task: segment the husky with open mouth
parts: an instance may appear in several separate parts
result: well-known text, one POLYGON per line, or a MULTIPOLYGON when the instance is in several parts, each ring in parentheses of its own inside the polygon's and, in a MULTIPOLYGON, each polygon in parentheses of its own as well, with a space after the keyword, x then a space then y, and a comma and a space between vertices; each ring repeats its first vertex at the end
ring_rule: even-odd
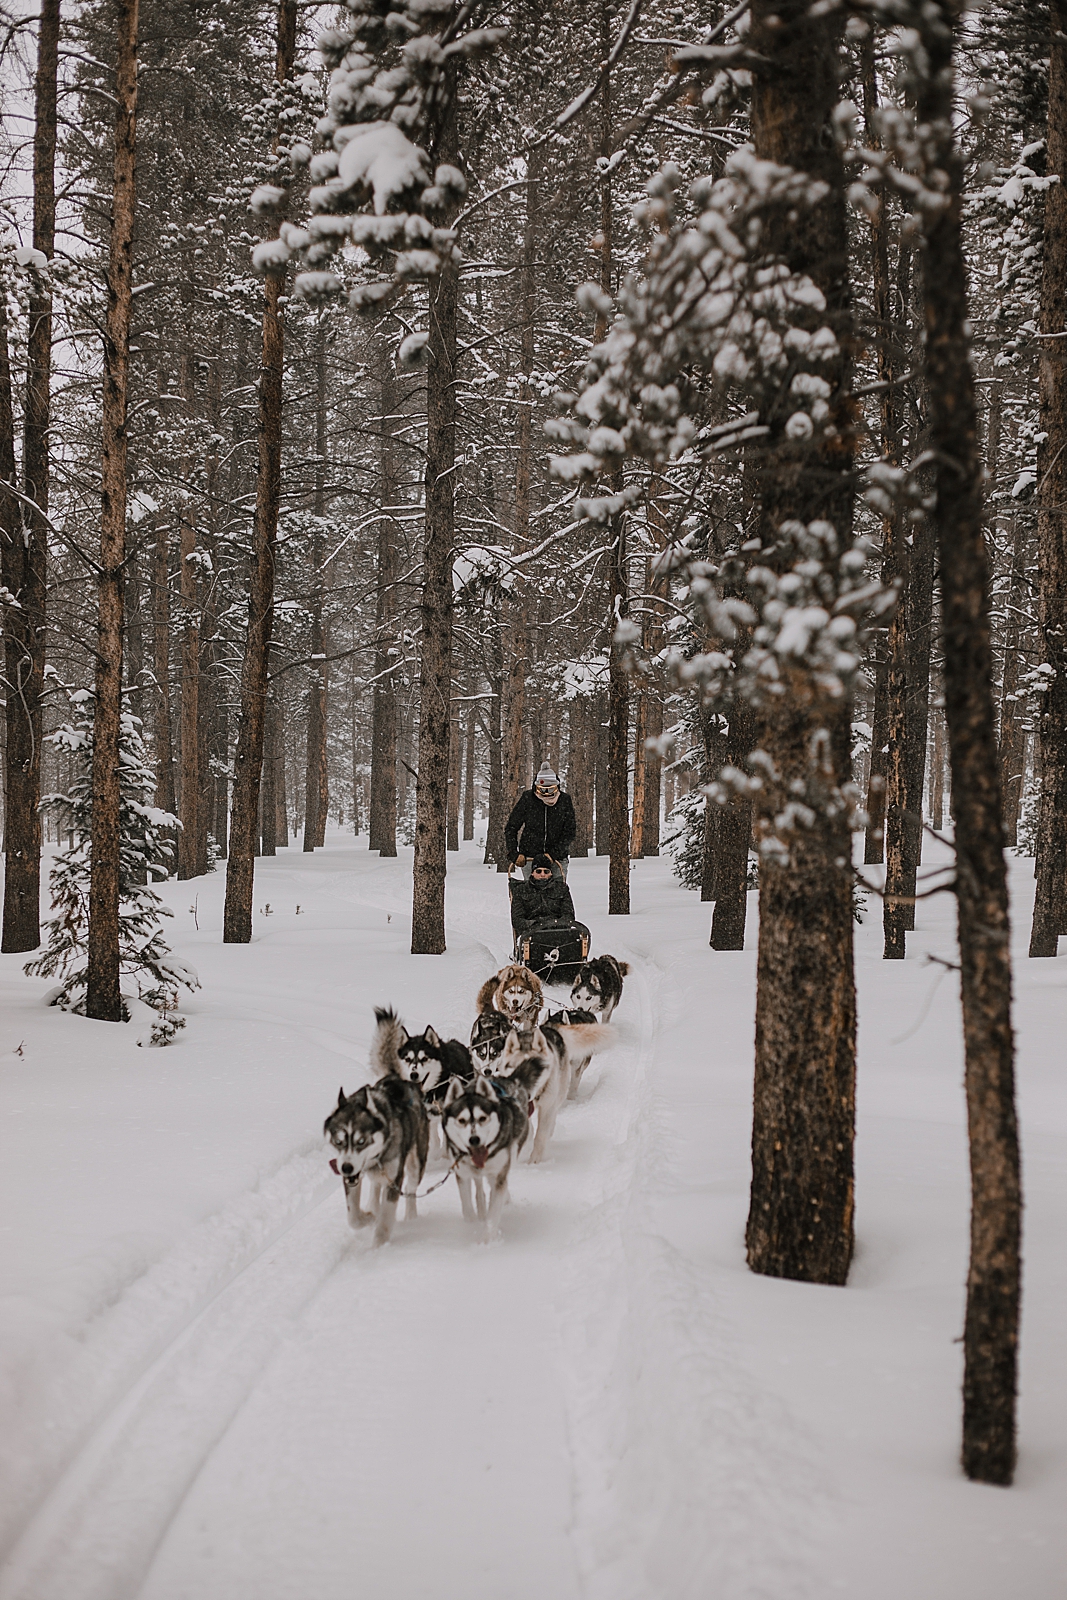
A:
POLYGON ((446 1094, 442 1116, 442 1130, 446 1149, 453 1162, 464 1220, 483 1223, 485 1240, 496 1236, 501 1211, 508 1199, 508 1175, 529 1133, 530 1093, 544 1072, 543 1062, 528 1060, 519 1065, 507 1080, 479 1073, 467 1087, 453 1079, 446 1094))
POLYGON ((349 1224, 357 1229, 375 1220, 375 1246, 389 1242, 406 1176, 409 1184, 404 1217, 409 1220, 416 1216, 416 1192, 426 1166, 429 1138, 428 1117, 420 1085, 409 1081, 402 1070, 398 1049, 402 1027, 393 1011, 376 1009, 377 1026, 370 1062, 378 1081, 363 1086, 349 1097, 341 1087, 337 1106, 323 1125, 331 1155, 330 1166, 343 1178, 349 1224), (365 1213, 359 1206, 362 1179, 367 1178, 372 1196, 371 1209, 365 1213))

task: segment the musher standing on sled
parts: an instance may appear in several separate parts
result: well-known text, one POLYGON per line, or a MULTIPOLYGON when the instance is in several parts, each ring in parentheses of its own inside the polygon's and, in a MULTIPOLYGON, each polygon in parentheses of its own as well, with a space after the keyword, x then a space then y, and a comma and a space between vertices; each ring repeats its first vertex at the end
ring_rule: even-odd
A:
POLYGON ((545 763, 537 774, 533 788, 521 794, 505 826, 505 842, 508 860, 523 869, 525 879, 529 880, 533 856, 547 855, 560 869, 563 879, 567 878, 570 851, 577 831, 574 809, 570 797, 561 791, 557 774, 545 763))

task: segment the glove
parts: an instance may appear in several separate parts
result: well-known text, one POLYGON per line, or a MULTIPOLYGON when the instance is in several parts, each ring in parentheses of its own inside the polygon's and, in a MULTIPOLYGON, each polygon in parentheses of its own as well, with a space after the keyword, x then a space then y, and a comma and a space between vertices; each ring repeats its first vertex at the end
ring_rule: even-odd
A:
POLYGON ((515 865, 521 867, 525 865, 526 859, 525 855, 520 854, 516 856, 515 865))

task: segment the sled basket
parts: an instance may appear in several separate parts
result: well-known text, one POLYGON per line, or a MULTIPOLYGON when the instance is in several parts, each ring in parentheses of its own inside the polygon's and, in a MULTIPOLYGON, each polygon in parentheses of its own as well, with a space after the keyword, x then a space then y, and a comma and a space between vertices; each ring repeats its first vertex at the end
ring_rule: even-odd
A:
POLYGON ((541 925, 524 931, 516 937, 516 956, 545 982, 552 984, 571 984, 581 964, 587 959, 590 946, 590 934, 588 928, 580 923, 565 922, 541 925))

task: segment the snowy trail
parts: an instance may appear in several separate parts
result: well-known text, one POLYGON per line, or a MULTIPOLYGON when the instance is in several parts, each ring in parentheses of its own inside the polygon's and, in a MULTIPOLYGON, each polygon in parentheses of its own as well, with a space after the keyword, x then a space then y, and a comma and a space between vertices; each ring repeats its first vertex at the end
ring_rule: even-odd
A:
POLYGON ((0 1361, 0 1600, 288 1600, 381 1587, 412 1600, 824 1600, 841 1593, 872 1600, 1053 1600, 1066 1571, 1067 1395, 1062 1379, 1067 1113, 1060 1052, 1067 960, 1026 964, 1029 863, 1015 866, 1020 1101, 1027 1206, 1019 1477, 1010 1493, 965 1483, 958 1470, 960 1352, 969 1198, 958 1002, 949 981, 933 986, 925 952, 953 959, 952 906, 927 901, 906 962, 883 963, 877 918, 857 929, 860 1035, 856 1261, 846 1291, 754 1277, 745 1267, 756 928, 744 953, 709 954, 706 909, 673 882, 667 861, 635 864, 630 918, 606 917, 606 860, 575 861, 570 882, 596 947, 632 962, 614 1047, 589 1068, 579 1103, 564 1108, 547 1164, 517 1169, 500 1243, 472 1244, 450 1181, 378 1253, 346 1227, 339 1184, 325 1172, 320 1125, 338 1090, 363 1080, 374 1004, 393 1004, 410 1025, 465 1037, 478 985, 507 953, 506 886, 467 849, 448 868, 449 953, 409 956, 410 851, 384 863, 337 835, 324 852, 259 862, 253 943, 221 945, 222 876, 168 886, 176 952, 202 973, 186 1033, 168 1051, 139 1051, 125 1031, 49 1012, 16 957, 1 957, 0 1361))
MULTIPOLYGON (((636 971, 630 983, 642 1023, 619 1025, 620 1044, 588 1070, 580 1103, 567 1106, 546 1164, 516 1172, 502 1240, 488 1249, 472 1242, 450 1183, 421 1203, 418 1223, 399 1226, 389 1250, 376 1252, 346 1228, 336 1183, 318 1184, 302 1211, 198 1309, 97 1424, 29 1525, 0 1577, 0 1600, 176 1600, 180 1596, 305 1596, 310 1572, 322 1583, 351 1581, 356 1549, 361 1583, 382 1582, 407 1596, 433 1581, 436 1593, 481 1598, 579 1595, 578 1559, 572 1533, 576 1488, 566 1400, 576 1379, 568 1300, 590 1217, 618 1187, 620 1170, 633 1171, 634 1109, 655 1040, 647 986, 636 971), (397 1546, 394 1513, 407 1500, 419 1529, 418 1541, 397 1546)), ((364 1055, 346 1035, 261 1006, 258 989, 230 988, 226 999, 256 1003, 258 1015, 344 1057, 364 1055)), ((461 901, 453 934, 482 930, 489 905, 499 914, 498 883, 461 901)), ((333 900, 390 909, 337 876, 318 884, 333 900)), ((303 892, 316 887, 312 874, 293 874, 303 892)))

